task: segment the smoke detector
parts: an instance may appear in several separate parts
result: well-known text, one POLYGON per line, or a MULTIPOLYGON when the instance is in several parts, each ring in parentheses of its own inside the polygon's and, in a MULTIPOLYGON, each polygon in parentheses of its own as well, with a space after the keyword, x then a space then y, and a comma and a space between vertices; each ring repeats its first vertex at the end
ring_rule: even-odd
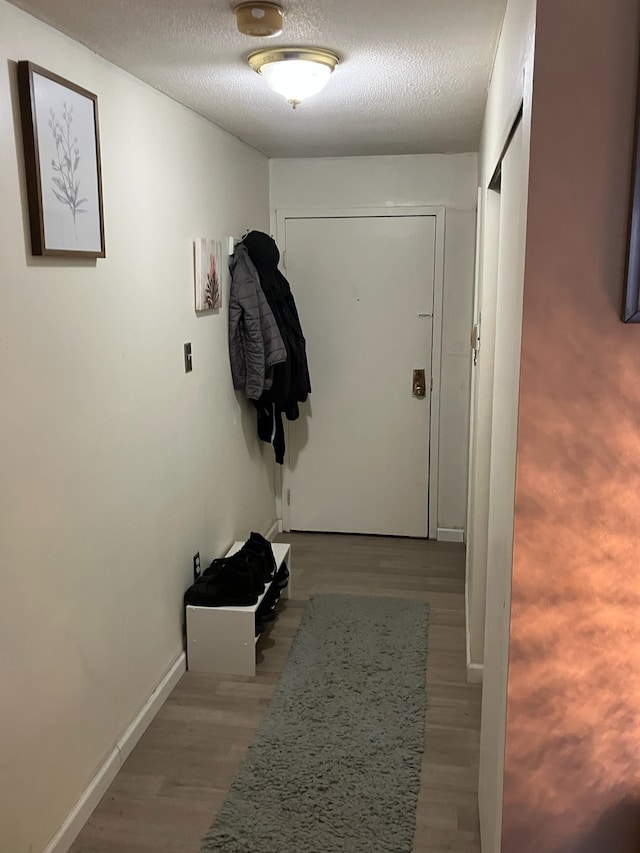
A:
POLYGON ((267 2, 244 2, 235 9, 238 31, 245 35, 262 38, 275 36, 280 34, 283 28, 284 16, 282 8, 275 3, 267 2))

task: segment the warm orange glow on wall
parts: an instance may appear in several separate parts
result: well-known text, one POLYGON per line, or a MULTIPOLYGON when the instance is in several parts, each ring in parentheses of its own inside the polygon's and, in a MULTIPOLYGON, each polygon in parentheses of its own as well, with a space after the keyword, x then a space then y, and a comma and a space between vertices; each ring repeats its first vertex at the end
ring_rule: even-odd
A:
POLYGON ((574 0, 539 0, 535 66, 519 440, 502 853, 630 853, 640 851, 640 328, 624 326, 619 320, 623 278, 634 120, 639 21, 636 0, 584 0, 577 25, 574 0))

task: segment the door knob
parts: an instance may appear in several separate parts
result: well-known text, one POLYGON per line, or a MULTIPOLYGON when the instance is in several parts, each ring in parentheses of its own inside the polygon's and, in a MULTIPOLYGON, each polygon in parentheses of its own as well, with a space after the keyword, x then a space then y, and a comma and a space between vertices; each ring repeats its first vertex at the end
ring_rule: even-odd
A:
POLYGON ((413 369, 413 396, 419 398, 424 398, 426 395, 426 390, 425 369, 413 369))

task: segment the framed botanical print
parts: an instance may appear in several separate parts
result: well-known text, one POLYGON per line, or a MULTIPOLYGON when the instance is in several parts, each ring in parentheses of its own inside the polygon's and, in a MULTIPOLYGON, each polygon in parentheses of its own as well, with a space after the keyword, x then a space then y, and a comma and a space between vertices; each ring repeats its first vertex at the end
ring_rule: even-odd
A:
POLYGON ((105 258, 105 246, 97 95, 29 61, 18 62, 18 77, 26 172, 32 251, 33 255, 91 258, 105 258))

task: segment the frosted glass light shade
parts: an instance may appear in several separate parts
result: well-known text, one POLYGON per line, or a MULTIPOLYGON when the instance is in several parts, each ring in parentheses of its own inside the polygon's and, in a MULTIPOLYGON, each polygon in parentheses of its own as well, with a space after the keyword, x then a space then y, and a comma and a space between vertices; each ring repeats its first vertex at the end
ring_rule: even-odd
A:
POLYGON ((331 52, 323 49, 283 49, 257 51, 249 56, 248 60, 252 68, 263 76, 267 84, 271 89, 284 97, 294 108, 305 99, 320 92, 326 85, 335 66, 339 61, 337 56, 331 52))
POLYGON ((260 72, 271 89, 284 97, 292 104, 298 104, 308 97, 315 95, 323 89, 329 80, 331 69, 327 66, 313 61, 301 59, 292 59, 273 62, 263 65, 260 72))

